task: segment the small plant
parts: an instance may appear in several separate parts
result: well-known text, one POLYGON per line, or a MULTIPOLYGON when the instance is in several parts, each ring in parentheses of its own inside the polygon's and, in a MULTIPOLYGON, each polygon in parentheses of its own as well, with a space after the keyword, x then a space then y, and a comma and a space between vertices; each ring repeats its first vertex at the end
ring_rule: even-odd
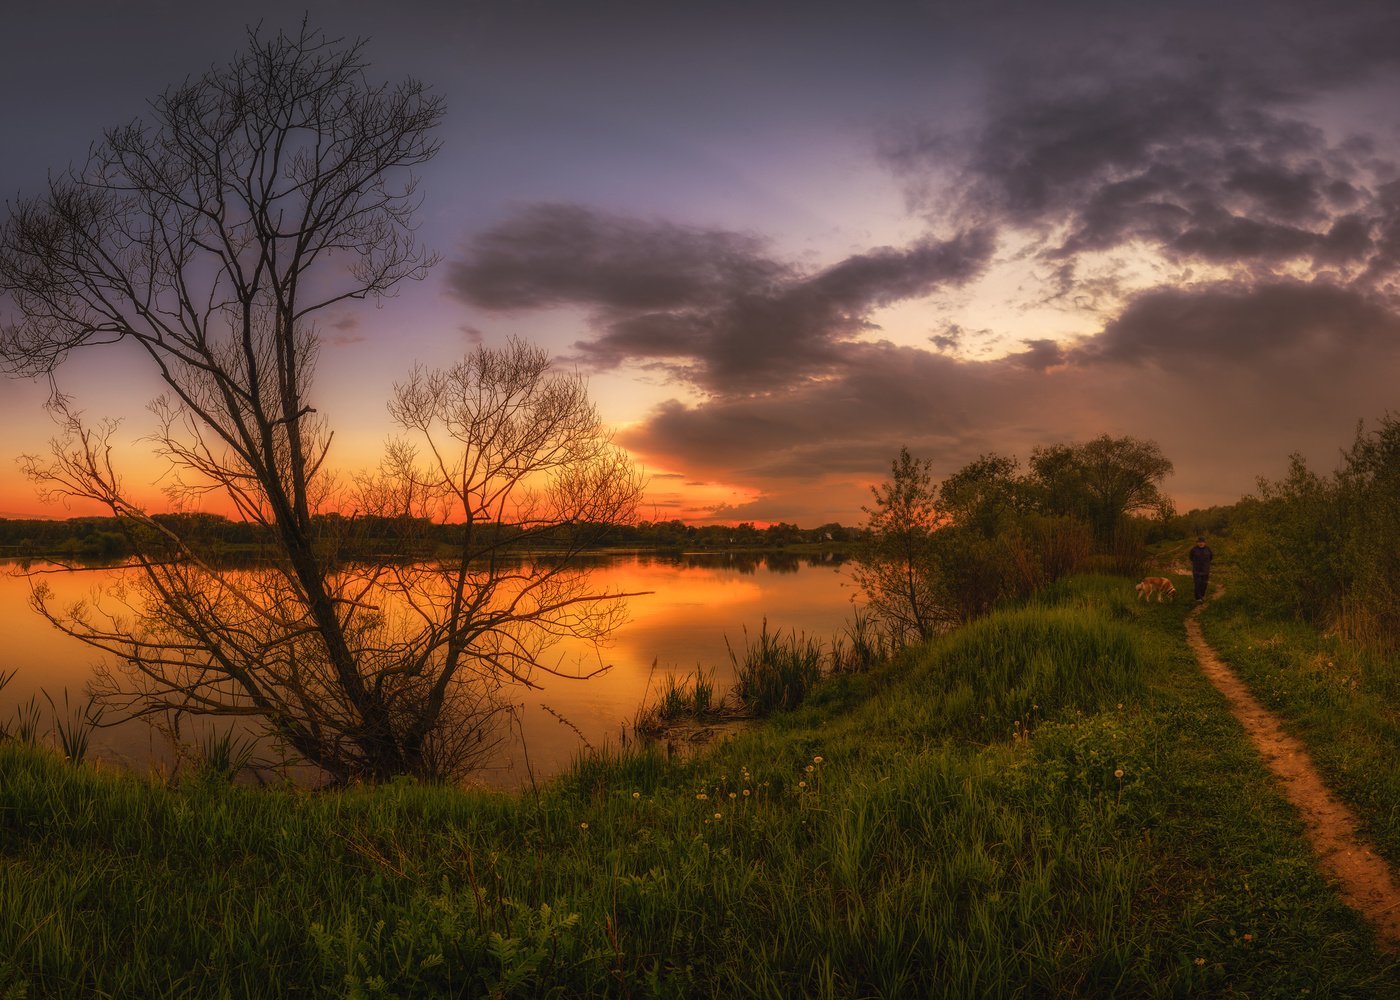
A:
POLYGON ((43 692, 53 715, 53 733, 64 758, 76 765, 83 763, 89 749, 91 734, 100 724, 105 708, 96 704, 95 696, 89 695, 83 706, 76 708, 70 705, 68 692, 65 687, 63 694, 64 711, 60 713, 54 700, 47 690, 43 692))
POLYGON ((32 746, 37 744, 42 731, 42 712, 35 697, 31 696, 29 701, 15 707, 15 718, 12 728, 7 727, 6 735, 20 743, 32 746))
POLYGON ((196 747, 198 773, 210 778, 232 783, 243 770, 249 765, 256 750, 256 740, 250 736, 238 736, 230 729, 216 735, 212 730, 199 740, 196 747))
POLYGON ((633 717, 632 731, 639 736, 652 737, 660 735, 670 723, 689 718, 698 721, 711 720, 725 713, 723 701, 715 699, 714 671, 698 667, 688 678, 679 679, 671 673, 664 679, 656 704, 642 703, 633 717))
POLYGON ((765 715, 777 710, 795 708, 823 675, 822 643, 794 631, 769 633, 765 618, 756 641, 750 641, 746 630, 742 662, 726 639, 726 644, 736 675, 735 692, 738 698, 756 714, 765 715))
POLYGON ((832 641, 831 668, 833 672, 864 672, 889 659, 895 651, 895 640, 888 630, 882 630, 866 609, 856 607, 851 621, 844 626, 841 634, 832 641))
MULTIPOLYGON (((14 677, 17 671, 13 670, 7 671, 0 671, 0 690, 3 690, 10 682, 14 677)), ((3 723, 0 723, 0 740, 4 740, 10 738, 9 727, 3 723)))

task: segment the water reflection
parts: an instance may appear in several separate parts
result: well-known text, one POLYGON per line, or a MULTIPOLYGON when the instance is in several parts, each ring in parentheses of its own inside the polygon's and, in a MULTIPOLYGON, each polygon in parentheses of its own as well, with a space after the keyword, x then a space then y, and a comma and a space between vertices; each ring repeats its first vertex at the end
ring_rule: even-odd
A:
MULTIPOLYGON (((698 667, 714 668, 717 686, 725 691, 734 681, 725 637, 738 649, 746 629, 754 634, 766 618, 771 629, 792 629, 825 639, 836 633, 848 617, 853 591, 839 556, 704 552, 593 556, 589 561, 601 590, 648 593, 628 600, 627 622, 601 651, 580 642, 562 642, 550 651, 550 664, 577 675, 603 665, 610 669, 589 681, 539 675, 540 689, 510 688, 506 694, 518 708, 520 728, 496 766, 481 776, 487 784, 509 787, 556 772, 582 747, 581 738, 594 746, 618 739, 652 685, 669 673, 688 674, 698 667)), ((0 651, 0 671, 17 670, 15 680, 0 693, 0 718, 10 719, 16 707, 44 689, 58 697, 65 688, 77 694, 91 677, 101 654, 54 630, 28 607, 28 582, 12 570, 0 574, 0 626, 9 639, 0 651)), ((92 753, 106 760, 143 768, 170 757, 161 737, 139 722, 102 730, 94 737, 92 753)), ((56 569, 43 577, 61 601, 85 599, 114 581, 124 571, 108 567, 80 571, 56 569)))

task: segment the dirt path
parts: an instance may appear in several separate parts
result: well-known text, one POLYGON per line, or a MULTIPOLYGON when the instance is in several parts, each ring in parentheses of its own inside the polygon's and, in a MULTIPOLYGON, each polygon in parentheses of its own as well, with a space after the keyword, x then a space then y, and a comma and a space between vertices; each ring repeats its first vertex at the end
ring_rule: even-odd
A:
MULTIPOLYGON (((1320 859, 1324 873, 1336 881, 1343 900, 1375 927, 1379 945, 1390 952, 1400 952, 1400 890, 1388 865, 1359 834, 1357 816, 1327 789, 1303 744, 1284 732, 1278 719, 1252 696, 1244 684, 1218 657, 1204 639, 1198 618, 1204 604, 1196 606, 1185 621, 1188 640, 1204 673, 1225 697, 1268 765, 1282 783, 1282 789, 1301 814, 1309 838, 1320 859)), ((1218 587, 1213 596, 1224 592, 1218 587)))

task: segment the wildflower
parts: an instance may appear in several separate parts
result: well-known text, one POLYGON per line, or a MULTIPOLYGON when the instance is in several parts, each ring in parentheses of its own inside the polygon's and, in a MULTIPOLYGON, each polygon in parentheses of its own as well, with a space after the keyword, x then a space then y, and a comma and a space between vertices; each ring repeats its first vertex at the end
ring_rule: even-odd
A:
POLYGON ((813 763, 820 765, 824 760, 823 756, 818 755, 813 757, 813 763))
POLYGON ((1121 779, 1124 775, 1124 771, 1121 767, 1117 769, 1115 769, 1114 774, 1115 778, 1121 779))
POLYGON ((635 800, 640 799, 641 795, 640 791, 634 791, 632 794, 632 798, 635 800))
POLYGON ((734 799, 737 797, 737 793, 731 791, 727 794, 729 799, 734 799))
POLYGON ((1192 962, 1197 966, 1205 966, 1205 959, 1202 957, 1196 957, 1192 962))
POLYGON ((580 829, 586 831, 588 828, 588 823, 585 821, 580 823, 580 829))
POLYGON ((1246 933, 1242 936, 1244 941, 1249 942, 1253 940, 1253 936, 1252 933, 1246 933))
POLYGON ((814 766, 809 764, 805 769, 807 773, 813 773, 815 769, 814 766))
POLYGON ((716 820, 720 820, 722 817, 722 813, 716 812, 713 817, 716 820))
POLYGON ((743 796, 747 797, 751 794, 749 789, 746 788, 742 790, 743 796))
POLYGON ((707 794, 703 792, 697 793, 696 798, 697 800, 704 801, 708 798, 707 794))
POLYGON ((808 784, 804 781, 799 781, 799 784, 798 782, 800 788, 806 788, 808 784))

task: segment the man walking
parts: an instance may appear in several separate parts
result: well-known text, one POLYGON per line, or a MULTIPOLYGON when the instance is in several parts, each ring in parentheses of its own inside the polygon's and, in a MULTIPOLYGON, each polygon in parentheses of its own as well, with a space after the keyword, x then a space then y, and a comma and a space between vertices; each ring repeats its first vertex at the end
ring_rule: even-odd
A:
POLYGON ((1194 585, 1195 601, 1200 603, 1206 595, 1213 556, 1212 550, 1207 546, 1204 536, 1198 536, 1195 545, 1189 552, 1194 585))

